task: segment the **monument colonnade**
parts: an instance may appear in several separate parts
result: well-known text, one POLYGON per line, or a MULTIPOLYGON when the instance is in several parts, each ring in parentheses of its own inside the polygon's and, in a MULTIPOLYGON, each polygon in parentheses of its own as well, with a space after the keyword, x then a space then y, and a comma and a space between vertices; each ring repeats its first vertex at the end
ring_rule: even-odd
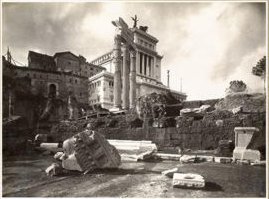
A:
POLYGON ((121 35, 117 34, 114 38, 113 56, 113 60, 112 62, 115 70, 114 75, 114 108, 119 109, 127 109, 135 107, 136 97, 136 51, 121 35), (123 60, 121 55, 123 54, 123 60), (122 65, 122 71, 120 70, 122 65), (121 78, 122 75, 122 80, 121 78))

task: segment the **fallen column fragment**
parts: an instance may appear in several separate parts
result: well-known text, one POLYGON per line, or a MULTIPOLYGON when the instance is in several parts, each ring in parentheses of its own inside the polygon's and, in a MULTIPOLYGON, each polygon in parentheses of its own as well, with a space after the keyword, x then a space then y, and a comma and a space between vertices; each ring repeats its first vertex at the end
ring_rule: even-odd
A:
MULTIPOLYGON (((54 158, 62 161, 62 168, 69 170, 75 170, 83 172, 84 171, 89 171, 93 170, 97 168, 117 168, 121 163, 121 158, 116 148, 107 141, 104 136, 94 131, 85 130, 64 141, 63 144, 55 143, 41 143, 39 148, 55 151, 62 151, 55 154, 54 158)), ((48 167, 46 171, 48 173, 53 173, 57 165, 53 165, 48 167)))
POLYGON ((175 173, 179 173, 179 168, 174 168, 172 169, 166 170, 162 172, 162 175, 166 176, 170 178, 173 178, 173 176, 175 173))
POLYGON ((152 143, 152 141, 142 140, 143 141, 125 140, 109 140, 107 141, 117 149, 121 156, 122 160, 127 161, 137 161, 141 160, 142 161, 150 158, 153 157, 154 153, 157 152, 157 148, 156 144, 152 143))
POLYGON ((64 152, 67 158, 62 161, 63 168, 70 170, 77 170, 81 171, 92 170, 98 168, 117 168, 121 162, 121 158, 118 152, 114 146, 110 145, 104 136, 94 131, 86 130, 82 132, 75 135, 69 139, 64 141, 63 146, 64 152))
POLYGON ((156 153, 153 155, 163 160, 170 160, 179 161, 182 156, 183 155, 177 154, 170 154, 160 153, 156 153))
POLYGON ((256 161, 250 164, 253 166, 266 166, 266 161, 256 161))

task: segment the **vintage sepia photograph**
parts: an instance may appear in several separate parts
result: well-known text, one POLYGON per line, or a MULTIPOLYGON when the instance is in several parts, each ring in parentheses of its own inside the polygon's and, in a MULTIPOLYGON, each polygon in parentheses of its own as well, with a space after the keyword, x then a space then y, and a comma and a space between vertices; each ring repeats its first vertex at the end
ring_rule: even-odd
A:
POLYGON ((2 197, 39 197, 166 198, 268 198, 268 167, 267 163, 268 153, 268 74, 268 1, 105 1, 101 2, 73 1, 47 2, 43 1, 21 2, 3 1, 1 5, 1 51, 2 93, 1 102, 2 130, 2 186, 1 191, 2 197))

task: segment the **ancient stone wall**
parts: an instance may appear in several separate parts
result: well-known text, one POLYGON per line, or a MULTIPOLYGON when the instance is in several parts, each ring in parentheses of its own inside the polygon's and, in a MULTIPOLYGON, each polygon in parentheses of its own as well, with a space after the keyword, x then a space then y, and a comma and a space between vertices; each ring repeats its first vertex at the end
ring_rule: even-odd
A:
POLYGON ((132 127, 130 122, 135 120, 134 116, 127 117, 125 116, 118 116, 114 118, 97 118, 86 121, 74 122, 62 124, 55 127, 53 131, 51 131, 51 135, 56 137, 60 140, 63 140, 71 136, 80 131, 88 125, 89 128, 96 130, 101 133, 104 134, 107 139, 141 140, 151 140, 158 145, 159 149, 174 149, 178 147, 188 149, 213 149, 217 148, 219 140, 226 139, 234 140, 234 128, 240 126, 254 126, 260 129, 260 135, 257 139, 255 146, 257 148, 265 145, 265 113, 239 114, 235 115, 228 111, 218 111, 206 115, 202 120, 196 120, 183 118, 176 120, 177 127, 159 128, 155 128, 150 125, 144 125, 141 127, 132 127), (220 124, 216 123, 221 120, 220 124))

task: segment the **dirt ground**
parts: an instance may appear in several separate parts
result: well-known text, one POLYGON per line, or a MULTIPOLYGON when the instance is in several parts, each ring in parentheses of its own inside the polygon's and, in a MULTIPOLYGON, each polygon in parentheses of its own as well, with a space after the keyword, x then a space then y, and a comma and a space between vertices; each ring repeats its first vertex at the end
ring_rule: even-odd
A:
POLYGON ((3 197, 140 197, 144 198, 149 197, 153 198, 196 197, 266 197, 266 181, 265 177, 266 171, 265 167, 257 167, 245 165, 239 165, 212 163, 205 163, 182 165, 175 161, 151 162, 123 162, 119 169, 113 170, 101 170, 85 175, 76 172, 60 177, 50 177, 45 175, 45 170, 51 163, 56 161, 51 156, 39 155, 33 156, 24 156, 6 159, 3 160, 2 191, 3 197), (191 172, 201 174, 206 179, 206 187, 202 190, 185 189, 172 187, 172 179, 161 175, 161 171, 174 168, 179 167, 181 172, 191 172))

